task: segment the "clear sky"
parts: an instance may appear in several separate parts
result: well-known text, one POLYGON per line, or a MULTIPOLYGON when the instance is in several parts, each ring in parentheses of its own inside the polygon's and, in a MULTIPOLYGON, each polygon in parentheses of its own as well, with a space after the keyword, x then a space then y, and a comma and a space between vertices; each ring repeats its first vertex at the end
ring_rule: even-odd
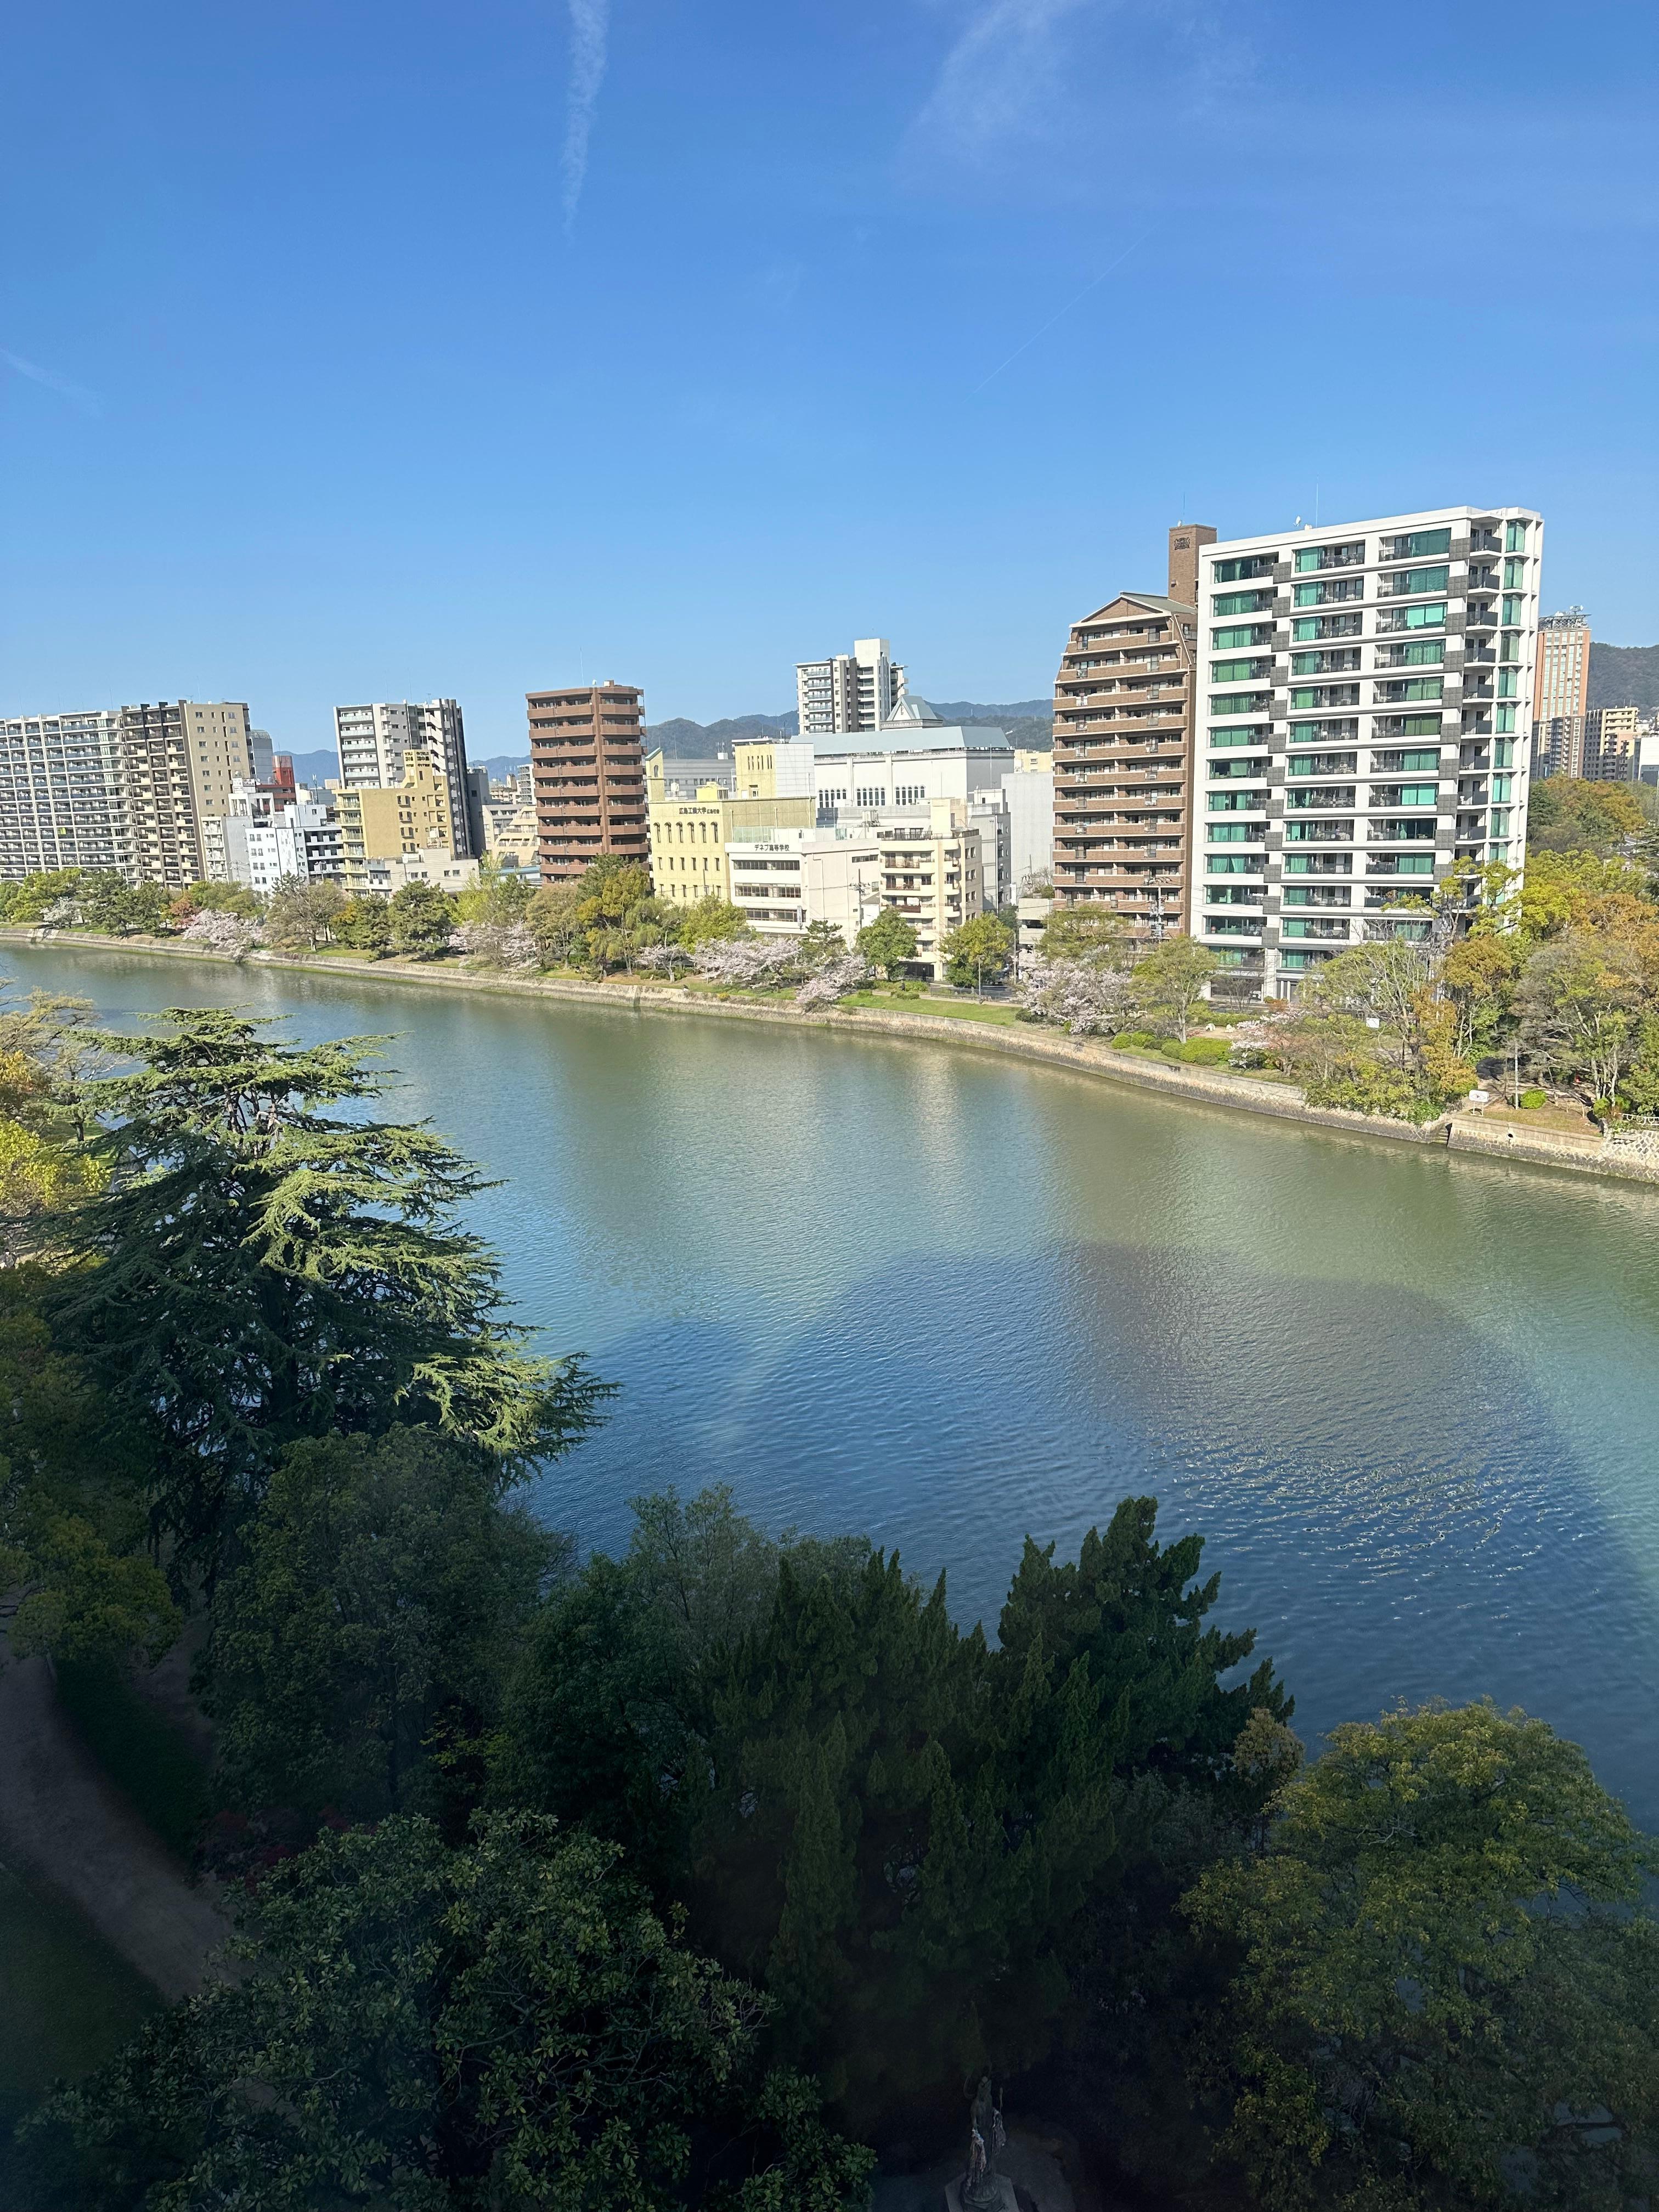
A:
POLYGON ((1228 534, 1464 501, 1530 502, 1547 514, 1546 599, 1583 602, 1604 641, 1656 641, 1659 13, 1635 0, 1472 6, 1468 0, 58 0, 9 13, 0 321, 0 710, 13 714, 173 696, 245 697, 283 747, 324 745, 336 701, 456 694, 477 755, 517 745, 526 688, 605 675, 643 684, 651 719, 789 708, 794 660, 886 634, 923 695, 1008 701, 1048 690, 1067 623, 1121 587, 1161 588, 1167 523, 1197 518, 1228 534))

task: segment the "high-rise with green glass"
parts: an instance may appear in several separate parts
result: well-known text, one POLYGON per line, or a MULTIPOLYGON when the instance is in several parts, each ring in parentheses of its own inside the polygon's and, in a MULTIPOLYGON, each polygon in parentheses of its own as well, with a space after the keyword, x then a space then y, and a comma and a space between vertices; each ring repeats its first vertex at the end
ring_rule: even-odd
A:
POLYGON ((1523 866, 1529 727, 1536 663, 1543 520, 1530 509, 1461 507, 1212 544, 1201 557, 1190 933, 1218 952, 1245 988, 1286 998, 1321 961, 1378 933, 1427 934, 1435 885, 1468 863, 1523 866))

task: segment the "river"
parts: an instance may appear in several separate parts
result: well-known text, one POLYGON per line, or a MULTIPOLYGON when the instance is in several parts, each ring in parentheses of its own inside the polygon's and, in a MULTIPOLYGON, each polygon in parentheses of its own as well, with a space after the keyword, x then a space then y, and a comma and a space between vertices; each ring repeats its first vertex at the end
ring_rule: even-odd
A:
POLYGON ((548 1349, 583 1348, 622 1390, 609 1425, 538 1483, 540 1509, 588 1546, 623 1542, 633 1493, 722 1482, 769 1529, 866 1530, 927 1579, 947 1569, 954 1612, 990 1629, 1026 1532, 1066 1552, 1127 1493, 1156 1493, 1163 1534, 1201 1530, 1225 1626, 1252 1624, 1295 1693, 1304 1736, 1430 1694, 1522 1705, 1579 1741, 1644 1824, 1659 1827, 1659 1192, 1229 1114, 1055 1069, 941 1047, 113 954, 8 946, 0 960, 21 986, 82 993, 119 1018, 159 1006, 240 1004, 289 1018, 298 1038, 388 1032, 395 1114, 430 1118, 503 1181, 477 1202, 474 1224, 500 1249, 510 1291, 548 1349))

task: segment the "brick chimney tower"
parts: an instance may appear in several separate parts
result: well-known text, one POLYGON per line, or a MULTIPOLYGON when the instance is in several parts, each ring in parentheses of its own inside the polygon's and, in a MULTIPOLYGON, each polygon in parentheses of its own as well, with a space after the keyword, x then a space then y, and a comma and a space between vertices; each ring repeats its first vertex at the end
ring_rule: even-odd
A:
POLYGON ((1182 605, 1195 607, 1198 603, 1199 554, 1201 548, 1217 542, 1218 532, 1209 525, 1178 524, 1169 531, 1169 598, 1182 605))

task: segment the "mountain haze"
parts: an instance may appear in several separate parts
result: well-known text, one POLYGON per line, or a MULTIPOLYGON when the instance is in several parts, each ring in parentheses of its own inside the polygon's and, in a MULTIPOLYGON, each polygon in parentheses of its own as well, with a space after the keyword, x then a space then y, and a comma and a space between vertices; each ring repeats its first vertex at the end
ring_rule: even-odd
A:
POLYGON ((1643 647, 1617 647, 1591 640, 1588 704, 1592 708, 1634 704, 1648 714, 1659 708, 1659 645, 1643 647))

